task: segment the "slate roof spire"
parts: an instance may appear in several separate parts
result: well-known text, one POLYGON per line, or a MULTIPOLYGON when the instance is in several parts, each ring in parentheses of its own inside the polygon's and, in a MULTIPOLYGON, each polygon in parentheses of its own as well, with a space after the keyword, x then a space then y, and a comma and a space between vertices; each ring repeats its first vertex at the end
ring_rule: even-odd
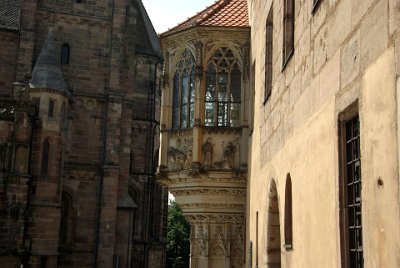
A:
POLYGON ((65 82, 63 73, 60 67, 60 63, 59 52, 56 48, 54 44, 53 32, 52 28, 50 28, 47 36, 32 72, 32 78, 30 84, 31 88, 37 88, 50 89, 68 93, 67 87, 65 82))

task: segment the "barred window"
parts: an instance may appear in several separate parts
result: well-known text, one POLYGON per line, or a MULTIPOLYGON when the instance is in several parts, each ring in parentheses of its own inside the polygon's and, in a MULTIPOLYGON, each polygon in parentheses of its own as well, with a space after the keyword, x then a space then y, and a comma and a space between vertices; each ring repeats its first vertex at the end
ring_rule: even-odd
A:
POLYGON ((205 126, 213 126, 238 127, 240 122, 241 90, 242 82, 242 73, 238 62, 233 53, 229 48, 224 47, 217 50, 208 64, 206 72, 205 117, 205 126))
POLYGON ((363 256, 362 221, 362 193, 360 141, 360 128, 358 115, 353 107, 350 112, 345 113, 339 122, 340 152, 340 179, 339 183, 340 189, 340 211, 341 233, 341 243, 342 267, 363 268, 363 256))
POLYGON ((182 56, 176 67, 176 71, 173 80, 173 120, 172 127, 174 130, 190 128, 193 127, 194 121, 194 115, 195 87, 195 61, 193 56, 191 52, 187 48, 182 54, 182 56))

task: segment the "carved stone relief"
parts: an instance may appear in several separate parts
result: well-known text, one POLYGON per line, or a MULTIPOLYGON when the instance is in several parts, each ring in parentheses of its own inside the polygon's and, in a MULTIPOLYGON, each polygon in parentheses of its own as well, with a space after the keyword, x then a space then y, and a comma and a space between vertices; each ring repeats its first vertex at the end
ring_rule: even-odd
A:
POLYGON ((193 161, 192 144, 193 143, 192 139, 185 139, 178 138, 175 142, 174 146, 170 146, 168 149, 167 153, 169 164, 168 166, 169 170, 180 171, 184 169, 189 169, 191 166, 193 161))
POLYGON ((208 138, 206 142, 204 143, 202 147, 202 152, 203 150, 204 156, 203 167, 206 168, 211 168, 212 166, 213 148, 212 138, 208 138))
POLYGON ((169 162, 170 162, 172 166, 171 165, 170 169, 175 170, 182 170, 185 164, 186 160, 186 154, 183 152, 173 147, 169 147, 167 153, 169 162))
POLYGON ((237 168, 235 162, 237 158, 236 156, 239 152, 239 145, 237 142, 236 144, 232 142, 222 142, 221 147, 222 145, 222 153, 221 162, 216 162, 215 161, 214 166, 221 169, 230 169, 237 168))
POLYGON ((225 240, 224 230, 223 226, 219 225, 220 226, 216 226, 215 231, 212 242, 211 241, 210 251, 210 255, 219 257, 223 256, 228 257, 230 256, 230 243, 226 238, 225 240))

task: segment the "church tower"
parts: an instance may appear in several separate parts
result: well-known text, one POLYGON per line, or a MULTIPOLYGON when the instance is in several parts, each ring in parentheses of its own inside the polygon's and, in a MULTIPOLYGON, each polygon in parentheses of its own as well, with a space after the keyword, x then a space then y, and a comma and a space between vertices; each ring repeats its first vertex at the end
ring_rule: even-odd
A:
POLYGON ((65 140, 66 119, 69 94, 60 65, 59 54, 55 47, 52 29, 50 28, 32 72, 32 77, 29 87, 31 101, 36 105, 36 119, 34 127, 35 130, 33 140, 31 169, 32 175, 30 190, 30 203, 32 220, 28 225, 27 232, 31 240, 31 263, 46 263, 46 265, 57 265, 59 239, 68 240, 71 234, 65 233, 67 228, 60 228, 60 216, 65 204, 62 195, 62 163, 65 140), (46 252, 46 256, 41 255, 35 262, 36 255, 40 252, 46 252))

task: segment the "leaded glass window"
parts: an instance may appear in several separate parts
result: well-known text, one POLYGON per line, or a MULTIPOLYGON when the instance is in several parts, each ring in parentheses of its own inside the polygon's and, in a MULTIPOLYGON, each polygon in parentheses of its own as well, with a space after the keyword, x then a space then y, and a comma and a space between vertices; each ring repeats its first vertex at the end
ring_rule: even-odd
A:
POLYGON ((228 48, 223 47, 217 50, 208 64, 206 72, 205 117, 205 126, 221 126, 238 127, 240 122, 241 87, 242 76, 239 64, 232 51, 228 48))
POLYGON ((194 58, 191 52, 186 48, 176 66, 176 71, 173 80, 173 118, 172 127, 174 130, 190 128, 193 127, 194 122, 195 80, 195 63, 194 58))

